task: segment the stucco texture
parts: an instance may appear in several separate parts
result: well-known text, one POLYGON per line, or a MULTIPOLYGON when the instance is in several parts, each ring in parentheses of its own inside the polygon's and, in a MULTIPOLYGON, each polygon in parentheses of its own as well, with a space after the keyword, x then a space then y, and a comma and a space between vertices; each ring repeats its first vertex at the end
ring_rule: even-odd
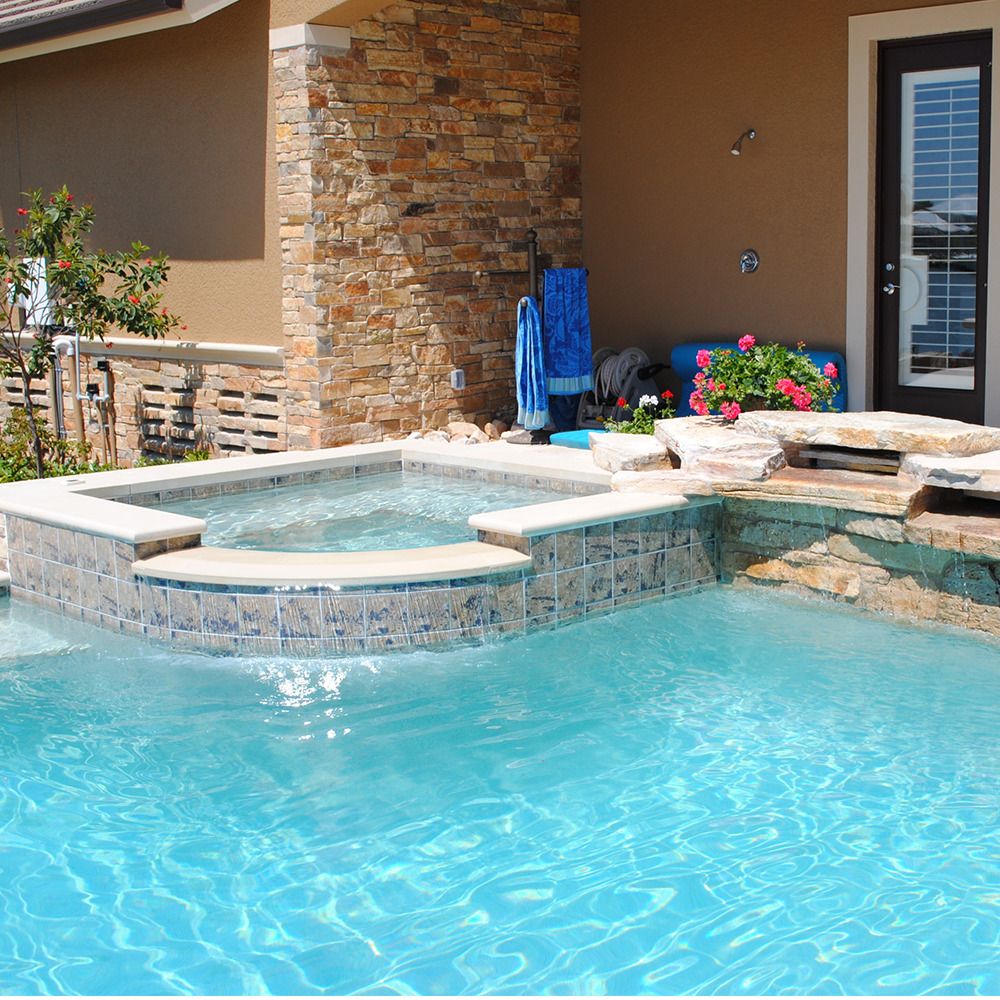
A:
POLYGON ((65 184, 80 200, 92 198, 97 214, 93 244, 117 250, 138 239, 173 258, 165 302, 185 320, 189 340, 281 344, 281 273, 267 0, 241 0, 197 23, 2 65, 0 70, 0 223, 9 231, 15 227, 21 191, 38 188, 48 191, 65 184))
POLYGON ((762 0, 750 5, 721 0, 582 0, 582 137, 584 238, 595 346, 638 344, 655 360, 667 360, 674 343, 732 338, 748 332, 790 344, 803 339, 811 349, 844 351, 846 295, 848 23, 850 15, 931 5, 891 0, 762 0), (739 256, 746 248, 756 248, 762 260, 758 272, 746 276, 739 271, 739 256), (738 157, 729 154, 734 141, 748 127, 758 133, 738 157))

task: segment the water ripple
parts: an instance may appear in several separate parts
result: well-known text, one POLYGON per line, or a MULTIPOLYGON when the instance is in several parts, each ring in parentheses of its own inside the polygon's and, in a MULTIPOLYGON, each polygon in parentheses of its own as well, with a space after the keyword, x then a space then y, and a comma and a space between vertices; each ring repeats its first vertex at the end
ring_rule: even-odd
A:
POLYGON ((398 993, 996 993, 1000 986, 1000 646, 950 630, 908 626, 720 589, 541 634, 476 647, 339 661, 232 660, 183 655, 20 608, 0 608, 0 989, 4 993, 398 993))

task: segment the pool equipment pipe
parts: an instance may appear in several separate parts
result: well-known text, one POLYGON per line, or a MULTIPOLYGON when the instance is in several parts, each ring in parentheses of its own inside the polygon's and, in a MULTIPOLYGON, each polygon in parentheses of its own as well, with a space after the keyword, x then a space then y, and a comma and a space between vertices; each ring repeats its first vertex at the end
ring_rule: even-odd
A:
POLYGON ((755 137, 755 130, 749 129, 742 133, 742 134, 732 146, 731 153, 736 156, 741 155, 743 139, 748 139, 753 140, 755 137))
POLYGON ((79 335, 77 331, 75 338, 65 335, 55 337, 52 342, 52 347, 58 360, 59 353, 64 353, 69 358, 74 358, 76 362, 68 366, 76 439, 81 442, 86 442, 82 402, 88 396, 80 394, 79 335))

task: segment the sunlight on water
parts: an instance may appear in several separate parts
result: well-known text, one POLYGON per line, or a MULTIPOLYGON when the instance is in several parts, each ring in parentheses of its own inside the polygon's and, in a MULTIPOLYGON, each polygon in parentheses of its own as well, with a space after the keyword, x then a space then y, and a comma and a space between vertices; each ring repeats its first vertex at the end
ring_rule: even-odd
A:
POLYGON ((21 993, 680 993, 836 993, 997 992, 1000 983, 1000 646, 988 640, 720 588, 527 637, 438 651, 312 661, 218 658, 181 654, 0 602, 0 990, 21 993))

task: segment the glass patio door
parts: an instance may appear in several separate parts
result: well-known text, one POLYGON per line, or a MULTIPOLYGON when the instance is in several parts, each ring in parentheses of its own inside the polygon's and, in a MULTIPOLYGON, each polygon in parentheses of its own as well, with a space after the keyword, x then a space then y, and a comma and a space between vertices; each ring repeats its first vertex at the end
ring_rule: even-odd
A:
POLYGON ((876 407, 983 423, 990 95, 992 38, 987 34, 895 43, 880 46, 878 182, 879 222, 876 262, 876 407))

